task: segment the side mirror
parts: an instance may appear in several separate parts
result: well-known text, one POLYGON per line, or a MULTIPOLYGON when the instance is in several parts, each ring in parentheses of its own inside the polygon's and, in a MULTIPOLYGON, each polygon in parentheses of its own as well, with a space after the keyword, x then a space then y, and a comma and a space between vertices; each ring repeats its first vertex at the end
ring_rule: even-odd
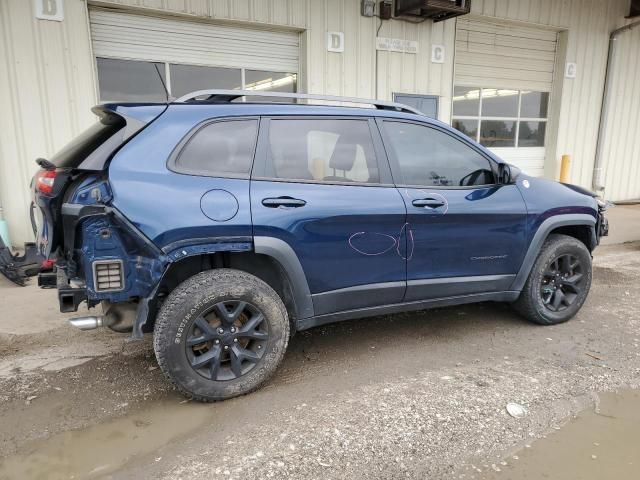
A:
POLYGON ((498 183, 503 185, 510 184, 512 180, 511 175, 511 170, 509 165, 505 163, 500 163, 498 166, 498 183))

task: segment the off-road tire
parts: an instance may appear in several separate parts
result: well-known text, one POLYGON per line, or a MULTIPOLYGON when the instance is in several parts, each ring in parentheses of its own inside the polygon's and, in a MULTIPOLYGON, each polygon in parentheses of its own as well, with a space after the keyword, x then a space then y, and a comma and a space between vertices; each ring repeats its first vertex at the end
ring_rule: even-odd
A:
POLYGON ((528 278, 518 299, 512 304, 515 310, 528 320, 541 325, 553 325, 565 322, 572 318, 580 309, 586 300, 592 280, 592 265, 590 252, 582 242, 570 236, 558 234, 552 234, 546 240, 536 260, 533 265, 528 278), (544 273, 560 255, 572 255, 579 261, 583 269, 583 282, 582 289, 575 298, 572 304, 561 311, 551 311, 544 303, 541 291, 544 273))
POLYGON ((182 394, 189 398, 203 402, 211 402, 223 400, 248 393, 256 389, 274 373, 283 358, 288 343, 290 326, 286 309, 278 294, 268 285, 258 278, 245 272, 229 269, 216 269, 199 273, 183 282, 170 294, 160 310, 154 329, 154 349, 159 366, 165 375, 182 394), (256 307, 264 315, 269 334, 264 346, 264 352, 260 360, 251 370, 235 379, 219 381, 203 377, 192 368, 186 352, 187 333, 200 314, 219 302, 234 300, 248 302, 256 307))

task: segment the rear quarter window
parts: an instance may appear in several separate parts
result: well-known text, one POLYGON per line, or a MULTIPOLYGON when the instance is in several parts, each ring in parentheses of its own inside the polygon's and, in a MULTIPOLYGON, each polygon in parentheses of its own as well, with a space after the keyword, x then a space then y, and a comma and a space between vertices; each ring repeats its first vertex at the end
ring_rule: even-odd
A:
POLYGON ((77 168, 85 159, 125 126, 125 121, 119 118, 110 117, 104 121, 98 121, 75 138, 49 159, 57 168, 77 168))
POLYGON ((218 121, 204 125, 188 138, 170 165, 171 169, 179 173, 209 176, 227 176, 248 178, 252 166, 258 130, 258 121, 253 119, 218 121))

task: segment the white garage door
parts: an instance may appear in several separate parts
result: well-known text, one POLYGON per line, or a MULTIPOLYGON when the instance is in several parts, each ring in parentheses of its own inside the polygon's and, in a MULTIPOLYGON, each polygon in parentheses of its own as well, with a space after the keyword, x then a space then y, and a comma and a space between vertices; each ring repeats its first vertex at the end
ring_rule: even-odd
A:
POLYGON ((546 130, 550 95, 554 72, 557 38, 555 31, 540 28, 463 18, 459 18, 457 22, 455 68, 455 81, 452 122, 455 127, 491 149, 507 161, 520 167, 529 174, 541 176, 544 172, 546 130))
POLYGON ((101 101, 114 100, 158 100, 162 93, 162 84, 158 79, 157 68, 175 97, 194 90, 206 88, 243 88, 278 91, 295 91, 299 62, 299 32, 190 21, 96 8, 91 8, 90 13, 91 32, 94 54, 96 58, 101 101))

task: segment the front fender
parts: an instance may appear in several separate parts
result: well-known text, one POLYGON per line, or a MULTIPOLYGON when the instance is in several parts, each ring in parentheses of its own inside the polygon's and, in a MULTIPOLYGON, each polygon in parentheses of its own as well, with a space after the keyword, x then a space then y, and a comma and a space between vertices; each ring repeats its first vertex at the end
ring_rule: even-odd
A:
POLYGON ((529 245, 529 247, 519 271, 515 278, 510 290, 521 291, 528 277, 532 267, 544 243, 550 232, 559 227, 568 226, 589 226, 595 239, 595 230, 596 220, 592 215, 586 214, 562 214, 550 217, 544 220, 537 229, 529 245))

